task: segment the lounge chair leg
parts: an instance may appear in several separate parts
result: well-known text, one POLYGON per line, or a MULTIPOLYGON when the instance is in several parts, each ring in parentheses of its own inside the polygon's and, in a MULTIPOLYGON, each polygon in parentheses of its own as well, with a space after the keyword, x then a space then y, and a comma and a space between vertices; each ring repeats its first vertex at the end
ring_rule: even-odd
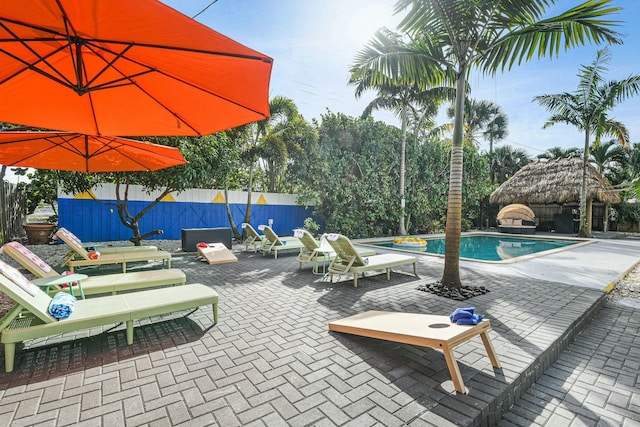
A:
POLYGON ((218 323, 218 305, 219 304, 215 303, 213 305, 213 315, 214 325, 218 323))
POLYGON ((413 264, 414 276, 418 277, 416 267, 417 269, 417 262, 414 262, 413 264))
POLYGON ((391 268, 387 268, 387 280, 391 280, 390 279, 391 268))
POLYGON ((123 262, 122 265, 122 273, 126 273, 126 262, 123 262))
POLYGON ((357 287, 358 275, 357 273, 353 273, 354 279, 354 287, 357 287))
POLYGON ((171 259, 168 259, 167 262, 167 268, 170 269, 171 267, 171 259))
POLYGON ((15 343, 5 343, 4 347, 5 355, 5 369, 7 373, 12 372, 14 368, 15 354, 15 343))
POLYGON ((128 345, 132 345, 133 343, 133 321, 131 320, 127 320, 126 323, 126 329, 127 343, 128 345))

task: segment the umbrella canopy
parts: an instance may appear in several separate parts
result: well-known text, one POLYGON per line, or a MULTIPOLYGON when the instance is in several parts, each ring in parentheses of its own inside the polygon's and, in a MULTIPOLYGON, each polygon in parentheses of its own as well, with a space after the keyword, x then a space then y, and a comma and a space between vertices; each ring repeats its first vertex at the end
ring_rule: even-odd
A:
MULTIPOLYGON (((583 162, 581 158, 573 157, 531 163, 523 167, 491 194, 490 203, 507 204, 515 203, 530 204, 555 204, 578 203, 580 199, 580 193, 583 168, 583 162)), ((611 185, 592 165, 587 164, 587 199, 613 204, 620 203, 621 199, 618 193, 611 185)))
POLYGON ((10 166, 86 172, 143 171, 156 170, 187 163, 178 149, 151 143, 116 137, 94 136, 73 133, 55 132, 0 132, 0 164, 10 166))
POLYGON ((172 135, 206 135, 269 117, 268 93, 272 59, 228 38, 155 0, 50 0, 28 1, 0 0, 0 121, 42 128, 70 131, 93 135, 127 135, 131 136, 172 135))

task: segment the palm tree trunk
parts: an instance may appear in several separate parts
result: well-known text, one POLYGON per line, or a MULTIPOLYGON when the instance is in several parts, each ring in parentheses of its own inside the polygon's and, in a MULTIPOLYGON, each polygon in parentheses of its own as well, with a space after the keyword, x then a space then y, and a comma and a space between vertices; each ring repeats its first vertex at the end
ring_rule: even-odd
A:
MULTIPOLYGON (((252 193, 252 185, 255 163, 256 162, 252 162, 249 167, 249 174, 247 192, 247 201, 245 215, 244 219, 244 223, 250 223, 252 202, 251 203, 252 193)), ((244 236, 244 230, 243 233, 244 236)))
POLYGON ((402 108, 401 141, 401 150, 400 173, 400 186, 401 208, 401 213, 399 223, 399 234, 402 236, 408 235, 405 227, 405 185, 406 163, 406 157, 405 153, 406 147, 406 133, 407 123, 406 104, 404 104, 402 108))
POLYGON ((458 74, 456 87, 455 114, 451 159, 451 164, 448 199, 448 207, 446 221, 445 248, 445 262, 443 276, 441 281, 444 286, 457 288, 461 287, 461 283, 459 267, 459 260, 461 236, 463 157, 463 129, 467 66, 462 63, 458 74))
POLYGON ((227 215, 232 231, 235 240, 241 243, 242 239, 242 235, 238 230, 232 215, 229 202, 228 191, 228 180, 225 180, 224 192, 225 202, 225 207, 227 215))
POLYGON ((580 222, 578 234, 579 237, 591 237, 587 223, 588 219, 587 214, 587 202, 586 198, 587 190, 586 188, 588 179, 587 170, 589 154, 589 124, 587 123, 585 134, 585 145, 584 150, 582 178, 580 194, 580 222))
POLYGON ((588 236, 592 236, 593 215, 593 208, 592 210, 593 205, 593 201, 594 200, 590 199, 587 202, 587 226, 586 230, 588 236))

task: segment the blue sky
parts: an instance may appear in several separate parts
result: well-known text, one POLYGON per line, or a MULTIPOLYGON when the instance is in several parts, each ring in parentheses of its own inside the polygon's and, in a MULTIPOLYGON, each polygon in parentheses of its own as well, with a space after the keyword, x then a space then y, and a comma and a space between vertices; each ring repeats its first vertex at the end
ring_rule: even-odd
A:
MULTIPOLYGON (((274 58, 270 90, 270 96, 282 95, 293 99, 306 119, 318 118, 328 110, 358 116, 373 97, 373 92, 356 101, 352 87, 347 85, 348 71, 356 53, 370 40, 376 30, 384 26, 394 29, 400 18, 393 15, 394 0, 219 0, 196 18, 200 22, 250 47, 274 58)), ((472 98, 492 101, 501 106, 509 118, 509 134, 504 143, 523 149, 534 156, 553 146, 570 147, 583 147, 583 135, 568 125, 556 125, 543 131, 542 127, 549 115, 543 108, 532 102, 533 96, 576 91, 579 66, 592 63, 598 48, 592 44, 561 53, 558 58, 535 60, 494 77, 483 78, 476 73, 470 79, 472 98)), ((611 47, 612 57, 605 79, 616 80, 640 73, 640 0, 615 0, 614 5, 624 8, 614 19, 623 21, 617 30, 626 35, 624 45, 611 47)), ((614 110, 613 116, 628 126, 632 142, 640 144, 640 95, 623 102, 614 110)), ((193 16, 210 4, 212 0, 161 0, 188 16, 193 16)), ((373 116, 396 126, 399 122, 391 113, 381 112, 373 116)), ((581 2, 575 0, 557 1, 562 11, 581 2)))

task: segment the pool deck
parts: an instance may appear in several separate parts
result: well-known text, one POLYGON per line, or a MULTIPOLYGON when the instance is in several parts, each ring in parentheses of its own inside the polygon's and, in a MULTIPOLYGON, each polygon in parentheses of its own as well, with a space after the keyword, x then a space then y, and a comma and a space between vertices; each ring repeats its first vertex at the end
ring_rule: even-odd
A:
POLYGON ((635 300, 606 304, 604 289, 640 261, 640 240, 598 240, 596 244, 513 264, 485 264, 461 261, 463 283, 487 286, 491 292, 461 303, 416 290, 416 286, 440 279, 443 259, 420 255, 417 279, 408 267, 395 269, 389 282, 384 275, 369 275, 354 289, 350 276, 333 283, 312 274, 310 265, 300 271, 294 254, 273 258, 234 249, 238 263, 211 265, 195 260, 195 253, 179 253, 179 240, 172 250, 172 266, 184 269, 189 283, 200 282, 213 287, 220 294, 220 323, 212 327, 209 309, 145 320, 135 330, 134 346, 126 346, 124 329, 83 331, 75 335, 29 343, 17 352, 15 372, 0 374, 0 425, 156 425, 353 426, 542 425, 637 425, 640 421, 640 394, 637 389, 640 360, 640 306, 635 300), (491 338, 503 368, 493 369, 479 338, 455 348, 468 394, 455 393, 443 355, 435 350, 327 331, 329 321, 369 310, 388 310, 447 315, 457 307, 471 305, 492 321, 491 338))

